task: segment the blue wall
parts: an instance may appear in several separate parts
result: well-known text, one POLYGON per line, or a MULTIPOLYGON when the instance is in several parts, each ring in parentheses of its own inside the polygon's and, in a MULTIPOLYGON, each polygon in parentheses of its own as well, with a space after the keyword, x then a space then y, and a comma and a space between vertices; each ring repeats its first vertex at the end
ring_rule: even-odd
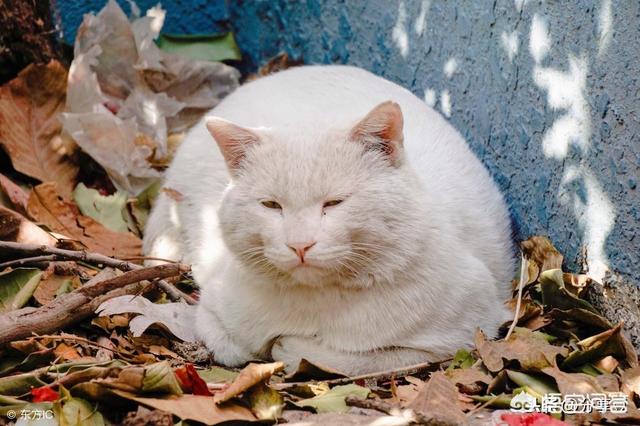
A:
MULTIPOLYGON (((640 221, 640 195, 637 186, 640 173, 639 113, 640 85, 640 11, 638 2, 614 2, 610 0, 563 2, 520 0, 479 1, 395 0, 348 1, 332 0, 274 0, 230 1, 226 9, 223 1, 163 1, 168 10, 166 32, 208 32, 228 19, 246 56, 244 67, 251 70, 282 50, 309 63, 346 63, 361 66, 407 87, 448 116, 489 169, 508 198, 521 238, 534 234, 549 234, 566 256, 570 267, 579 268, 585 248, 592 271, 599 277, 605 266, 640 284, 640 236, 636 236, 640 221)), ((57 0, 65 28, 74 27, 79 20, 79 9, 86 11, 87 2, 70 10, 71 0, 57 0)), ((96 6, 105 2, 94 0, 96 6)))

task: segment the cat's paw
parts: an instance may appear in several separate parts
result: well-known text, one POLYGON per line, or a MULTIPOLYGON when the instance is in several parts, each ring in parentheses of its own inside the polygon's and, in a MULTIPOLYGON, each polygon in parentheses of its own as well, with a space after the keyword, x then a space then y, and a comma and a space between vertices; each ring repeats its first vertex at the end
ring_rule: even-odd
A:
POLYGON ((226 332, 221 326, 216 316, 200 306, 197 312, 197 320, 196 327, 198 339, 203 343, 211 353, 216 362, 231 367, 239 366, 255 358, 248 350, 235 342, 226 332))

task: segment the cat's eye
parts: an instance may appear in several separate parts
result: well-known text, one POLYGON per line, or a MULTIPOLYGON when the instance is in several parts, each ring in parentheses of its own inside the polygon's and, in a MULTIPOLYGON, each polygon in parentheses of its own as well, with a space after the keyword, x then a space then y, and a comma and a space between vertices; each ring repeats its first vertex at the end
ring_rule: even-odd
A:
POLYGON ((335 206, 341 203, 342 203, 343 200, 339 199, 334 199, 336 200, 331 200, 326 202, 323 204, 323 208, 335 206))
POLYGON ((281 210, 282 208, 282 206, 278 203, 275 201, 269 200, 265 200, 267 201, 262 201, 261 204, 265 207, 269 208, 270 209, 276 209, 281 210))

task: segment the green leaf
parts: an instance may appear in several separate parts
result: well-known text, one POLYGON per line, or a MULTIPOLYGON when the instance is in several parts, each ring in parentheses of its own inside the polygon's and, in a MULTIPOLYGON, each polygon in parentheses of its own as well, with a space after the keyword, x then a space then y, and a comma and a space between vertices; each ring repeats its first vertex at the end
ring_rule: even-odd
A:
POLYGON ((82 182, 76 186, 73 192, 73 197, 81 212, 84 216, 89 216, 109 229, 116 232, 127 232, 128 228, 127 223, 124 218, 124 214, 128 197, 126 192, 120 191, 108 196, 103 196, 96 189, 87 188, 82 182))
POLYGON ((456 368, 470 368, 475 363, 475 359, 468 350, 464 349, 459 349, 456 353, 451 363, 447 369, 447 372, 456 368))
POLYGON ((239 373, 235 371, 228 370, 218 366, 214 366, 210 368, 205 370, 196 370, 198 374, 205 382, 212 383, 216 383, 225 382, 230 383, 235 380, 239 373))
POLYGON ((0 313, 14 310, 23 307, 28 301, 37 287, 42 277, 42 273, 39 269, 18 268, 14 270, 0 274, 0 313))
POLYGON ((344 399, 348 396, 353 396, 361 398, 365 398, 369 395, 370 391, 369 389, 353 384, 347 384, 349 385, 337 386, 325 393, 312 398, 299 401, 294 404, 300 407, 313 407, 318 413, 327 412, 346 412, 348 409, 344 399))
POLYGON ((14 396, 18 396, 26 394, 30 392, 31 388, 35 388, 43 386, 47 384, 38 378, 42 375, 42 371, 37 370, 29 373, 18 374, 0 378, 0 395, 14 396))
POLYGON ((571 293, 565 288, 562 271, 559 269, 546 270, 540 274, 539 280, 541 288, 543 305, 548 309, 553 308, 557 308, 561 310, 569 310, 575 308, 583 309, 597 314, 597 312, 590 303, 577 297, 571 293))
POLYGON ((165 393, 177 395, 183 394, 181 388, 172 368, 170 366, 168 362, 164 361, 145 366, 144 378, 142 386, 142 392, 156 393, 165 393))
POLYGON ((510 370, 505 370, 510 380, 511 380, 519 386, 526 387, 534 392, 534 396, 536 397, 551 393, 557 393, 558 391, 551 381, 541 377, 510 370))
POLYGON ((94 406, 84 399, 76 398, 71 398, 63 403, 61 409, 59 404, 54 404, 54 410, 60 426, 104 426, 105 422, 102 415, 94 406))
POLYGON ((232 32, 221 34, 203 34, 189 35, 169 34, 165 33, 161 34, 157 41, 158 46, 163 50, 167 52, 181 55, 195 60, 212 61, 237 60, 242 59, 241 54, 232 32))

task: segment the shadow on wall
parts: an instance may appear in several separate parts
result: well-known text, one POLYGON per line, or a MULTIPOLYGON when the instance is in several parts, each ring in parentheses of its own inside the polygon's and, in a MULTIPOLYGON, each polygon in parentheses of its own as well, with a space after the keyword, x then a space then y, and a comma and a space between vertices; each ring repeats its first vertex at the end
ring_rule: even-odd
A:
POLYGON ((627 3, 619 11, 612 1, 547 2, 524 0, 507 0, 492 2, 441 2, 426 0, 400 0, 395 2, 372 0, 367 2, 266 0, 233 2, 230 12, 240 45, 248 54, 251 67, 283 50, 310 63, 347 63, 363 67, 407 87, 448 118, 487 166, 508 198, 521 239, 533 234, 548 234, 566 255, 569 266, 575 270, 586 263, 589 274, 600 281, 609 269, 640 284, 640 238, 634 238, 640 222, 640 197, 636 188, 640 167, 639 125, 636 105, 640 89, 640 31, 637 26, 638 4, 627 3))

